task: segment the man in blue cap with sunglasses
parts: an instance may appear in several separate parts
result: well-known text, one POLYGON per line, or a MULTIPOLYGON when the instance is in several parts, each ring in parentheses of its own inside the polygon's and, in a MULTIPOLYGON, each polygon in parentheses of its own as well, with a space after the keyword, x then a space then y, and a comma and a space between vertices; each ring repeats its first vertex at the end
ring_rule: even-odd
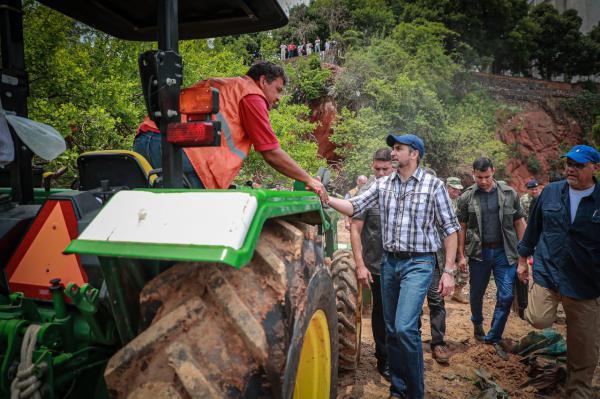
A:
POLYGON ((436 251, 444 245, 446 256, 445 268, 437 290, 444 296, 452 295, 454 285, 454 278, 457 272, 455 262, 459 225, 444 182, 420 168, 420 163, 425 153, 424 143, 418 136, 410 134, 388 136, 386 142, 392 149, 392 165, 394 172, 374 182, 366 191, 348 200, 329 197, 328 205, 348 216, 360 213, 378 203, 380 209, 383 247, 384 253, 381 268, 381 285, 383 310, 386 329, 386 341, 391 377, 390 398, 403 398, 420 399, 424 397, 424 370, 421 338, 418 322, 426 294, 432 280, 436 251), (438 225, 443 232, 444 237, 440 237, 437 230, 438 225))
POLYGON ((524 282, 530 277, 526 257, 533 255, 533 282, 529 293, 525 319, 535 327, 540 329, 551 327, 555 319, 558 303, 562 302, 567 322, 567 380, 565 388, 566 398, 594 398, 592 382, 600 351, 600 284, 600 186, 595 176, 600 167, 600 154, 595 148, 585 145, 577 145, 564 155, 566 180, 550 183, 542 192, 531 211, 529 222, 523 238, 518 247, 519 259, 517 274, 520 280, 524 282))

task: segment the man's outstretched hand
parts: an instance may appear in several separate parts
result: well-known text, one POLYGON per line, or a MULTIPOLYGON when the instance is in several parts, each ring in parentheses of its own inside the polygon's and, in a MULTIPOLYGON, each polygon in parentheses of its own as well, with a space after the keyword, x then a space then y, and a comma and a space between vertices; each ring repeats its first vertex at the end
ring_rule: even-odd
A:
POLYGON ((314 192, 319 196, 321 201, 326 204, 329 202, 329 197, 326 190, 324 186, 318 178, 311 178, 311 179, 306 185, 309 190, 314 192))

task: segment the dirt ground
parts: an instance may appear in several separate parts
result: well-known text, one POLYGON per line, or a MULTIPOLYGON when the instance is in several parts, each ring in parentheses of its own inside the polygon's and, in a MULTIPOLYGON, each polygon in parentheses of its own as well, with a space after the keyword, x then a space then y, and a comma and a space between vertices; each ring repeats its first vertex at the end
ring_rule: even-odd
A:
MULTIPOLYGON (((492 376, 495 382, 513 398, 529 399, 538 398, 557 399, 561 397, 559 390, 551 394, 540 395, 532 388, 518 389, 519 385, 527 381, 527 366, 521 363, 519 357, 511 354, 508 361, 504 361, 497 356, 492 347, 478 342, 473 339, 469 305, 446 300, 446 341, 453 353, 448 366, 442 366, 432 359, 429 344, 431 339, 428 309, 426 303, 424 307, 422 335, 425 368, 426 372, 425 383, 427 398, 452 399, 476 398, 480 391, 474 384, 476 377, 475 372, 476 368, 483 368, 492 376)), ((362 329, 361 360, 354 379, 344 379, 338 391, 338 399, 361 398, 387 398, 389 394, 389 383, 379 376, 376 367, 369 307, 365 306, 363 314, 362 329)), ((511 312, 503 337, 517 341, 534 329, 527 323, 511 312)), ((484 329, 488 331, 495 302, 495 283, 491 281, 484 300, 484 329)), ((566 337, 566 327, 559 311, 559 323, 553 327, 566 337)), ((600 366, 596 370, 594 381, 598 398, 600 399, 600 366)), ((350 242, 341 224, 339 239, 341 243, 350 242)))

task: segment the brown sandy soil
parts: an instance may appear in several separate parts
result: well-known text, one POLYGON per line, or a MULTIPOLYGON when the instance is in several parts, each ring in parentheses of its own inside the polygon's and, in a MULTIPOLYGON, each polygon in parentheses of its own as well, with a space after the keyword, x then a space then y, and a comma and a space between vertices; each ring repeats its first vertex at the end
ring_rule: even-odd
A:
MULTIPOLYGON (((511 354, 509 360, 504 361, 497 356, 491 346, 479 343, 473 339, 469 305, 447 300, 446 341, 453 353, 449 366, 442 366, 432 359, 429 346, 430 338, 429 312, 426 303, 423 309, 422 337, 426 375, 425 382, 427 398, 452 399, 476 398, 480 391, 473 384, 476 378, 475 372, 476 368, 483 368, 491 375, 498 385, 508 392, 511 398, 531 399, 536 398, 557 399, 561 397, 559 392, 541 396, 532 388, 518 389, 519 385, 527 380, 527 366, 519 362, 520 358, 511 354)), ((362 321, 361 359, 354 381, 345 379, 338 390, 338 399, 361 398, 387 398, 389 394, 389 384, 377 373, 369 309, 366 305, 362 321)), ((503 337, 517 341, 534 328, 511 312, 503 337)), ((484 300, 484 329, 488 331, 495 303, 496 288, 493 281, 491 281, 484 300)), ((564 322, 564 315, 559 313, 559 323, 553 327, 566 337, 566 326, 564 322)), ((596 370, 594 382, 600 399, 600 366, 596 370)), ((339 232, 344 231, 341 224, 339 232)))

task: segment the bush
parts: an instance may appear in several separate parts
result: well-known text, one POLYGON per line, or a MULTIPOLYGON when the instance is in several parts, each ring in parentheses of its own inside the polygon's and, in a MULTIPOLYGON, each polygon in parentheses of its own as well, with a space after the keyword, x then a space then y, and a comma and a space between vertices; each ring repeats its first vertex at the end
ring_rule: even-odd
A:
POLYGON ((290 78, 290 85, 289 90, 293 102, 298 103, 305 103, 314 101, 328 94, 329 90, 332 85, 332 72, 328 69, 323 69, 318 55, 314 54, 309 57, 298 57, 297 61, 287 67, 287 73, 290 78))

